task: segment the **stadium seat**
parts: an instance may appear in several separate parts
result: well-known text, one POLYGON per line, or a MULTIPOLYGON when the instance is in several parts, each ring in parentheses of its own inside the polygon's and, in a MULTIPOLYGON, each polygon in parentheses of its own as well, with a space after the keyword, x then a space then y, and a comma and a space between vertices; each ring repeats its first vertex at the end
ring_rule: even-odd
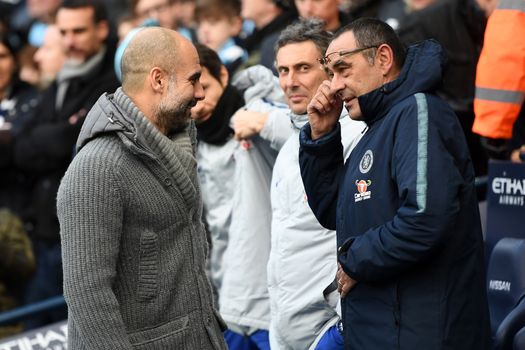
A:
POLYGON ((489 263, 487 276, 488 284, 488 296, 494 349, 503 350, 512 350, 515 335, 525 326, 525 302, 524 298, 525 292, 525 240, 513 238, 502 238, 495 246, 491 254, 489 263))

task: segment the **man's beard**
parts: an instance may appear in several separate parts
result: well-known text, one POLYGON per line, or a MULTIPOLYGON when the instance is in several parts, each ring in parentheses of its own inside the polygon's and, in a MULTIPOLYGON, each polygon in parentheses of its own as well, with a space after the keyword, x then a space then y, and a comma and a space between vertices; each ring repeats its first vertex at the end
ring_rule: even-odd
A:
POLYGON ((176 101, 168 101, 170 102, 162 101, 155 110, 156 121, 160 129, 166 131, 168 134, 184 130, 187 126, 191 117, 191 108, 196 105, 196 99, 191 99, 178 104, 176 101))

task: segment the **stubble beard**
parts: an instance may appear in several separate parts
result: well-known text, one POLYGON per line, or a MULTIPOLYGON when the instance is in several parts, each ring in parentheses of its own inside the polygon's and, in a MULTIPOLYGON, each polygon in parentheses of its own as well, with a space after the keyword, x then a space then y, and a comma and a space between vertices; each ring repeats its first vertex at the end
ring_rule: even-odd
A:
POLYGON ((157 123, 159 128, 167 133, 175 133, 184 130, 188 125, 191 118, 191 109, 197 102, 193 99, 179 103, 177 101, 162 101, 158 106, 155 114, 157 123))

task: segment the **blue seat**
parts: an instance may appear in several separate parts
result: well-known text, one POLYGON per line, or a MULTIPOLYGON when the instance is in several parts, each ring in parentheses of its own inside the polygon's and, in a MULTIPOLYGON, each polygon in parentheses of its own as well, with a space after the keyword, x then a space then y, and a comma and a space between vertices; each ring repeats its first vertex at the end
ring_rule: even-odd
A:
POLYGON ((525 328, 523 328, 514 336, 513 345, 513 350, 521 350, 525 349, 525 328))
POLYGON ((502 238, 494 247, 492 251, 488 267, 487 278, 488 297, 494 348, 500 350, 512 350, 515 335, 525 326, 525 239, 507 238, 502 238))

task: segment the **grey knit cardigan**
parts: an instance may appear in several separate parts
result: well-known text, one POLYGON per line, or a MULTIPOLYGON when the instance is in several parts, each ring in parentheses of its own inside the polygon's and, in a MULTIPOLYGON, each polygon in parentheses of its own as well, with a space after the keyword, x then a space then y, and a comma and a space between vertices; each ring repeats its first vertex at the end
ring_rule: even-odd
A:
POLYGON ((196 172, 194 126, 169 138, 160 133, 144 116, 120 88, 114 95, 102 95, 86 118, 77 146, 79 150, 63 179, 58 193, 57 206, 61 230, 64 277, 64 293, 68 307, 68 349, 163 349, 226 349, 222 333, 224 323, 214 308, 210 285, 205 274, 207 247, 204 227, 201 221, 202 204, 196 172))

